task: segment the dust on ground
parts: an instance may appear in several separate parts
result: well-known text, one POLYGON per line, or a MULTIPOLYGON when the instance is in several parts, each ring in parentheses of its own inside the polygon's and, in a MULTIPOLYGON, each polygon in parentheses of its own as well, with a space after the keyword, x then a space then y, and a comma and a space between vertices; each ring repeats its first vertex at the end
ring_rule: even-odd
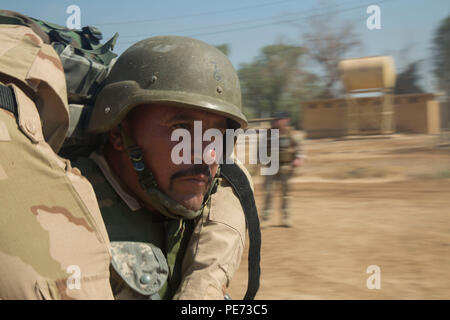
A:
MULTIPOLYGON (((307 161, 291 180, 291 207, 293 228, 279 227, 279 194, 274 195, 273 210, 269 227, 262 230, 261 272, 261 285, 256 299, 450 299, 450 187, 450 148, 438 146, 439 138, 431 135, 392 135, 368 137, 351 137, 344 139, 327 139, 305 140, 304 147, 308 156, 307 161), (381 268, 381 289, 367 289, 367 280, 372 274, 366 271, 372 264, 381 268)), ((231 284, 229 292, 234 299, 241 299, 245 293, 247 282, 247 250, 231 284)), ((261 213, 264 196, 262 188, 263 177, 254 176, 257 207, 261 213)))

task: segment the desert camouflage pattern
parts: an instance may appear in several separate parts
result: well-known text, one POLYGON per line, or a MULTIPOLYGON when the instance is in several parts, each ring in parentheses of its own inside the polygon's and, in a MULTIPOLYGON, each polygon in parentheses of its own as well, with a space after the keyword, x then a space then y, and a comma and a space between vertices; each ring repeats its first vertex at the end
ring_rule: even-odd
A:
POLYGON ((304 156, 301 143, 295 137, 292 129, 288 128, 285 132, 279 132, 279 160, 280 164, 279 171, 274 175, 269 175, 265 176, 264 186, 265 194, 265 198, 263 216, 263 220, 266 221, 269 219, 273 200, 274 198, 273 186, 276 182, 280 184, 281 195, 282 199, 281 208, 284 225, 288 226, 290 217, 289 203, 291 198, 289 197, 290 187, 288 181, 293 175, 295 169, 291 166, 295 158, 304 158, 304 156))
MULTIPOLYGON (((51 84, 45 80, 46 71, 49 78, 59 79, 62 83, 56 85, 55 97, 58 96, 60 107, 64 110, 64 100, 59 94, 63 92, 64 77, 61 70, 56 67, 58 63, 51 48, 43 46, 41 41, 28 28, 0 26, 0 73, 7 74, 11 78, 3 77, 1 83, 10 87, 14 92, 18 110, 17 119, 13 113, 0 108, 0 299, 113 299, 109 282, 110 244, 100 213, 95 195, 91 186, 78 170, 71 167, 70 162, 57 156, 52 148, 46 141, 41 125, 47 126, 46 120, 40 117, 39 106, 29 96, 29 90, 23 84, 36 85, 38 92, 42 86, 47 86, 47 90, 53 91, 51 84)), ((58 113, 58 108, 53 112, 58 113)))
POLYGON ((111 242, 112 266, 125 282, 129 286, 142 295, 150 296, 148 297, 153 300, 160 299, 158 292, 167 281, 169 269, 165 258, 161 250, 155 246, 149 243, 134 242, 128 241, 111 242))
MULTIPOLYGON (((117 184, 116 178, 108 167, 101 170, 91 158, 99 159, 98 153, 94 153, 90 158, 79 158, 75 164, 91 182, 98 198, 100 207, 111 241, 119 241, 130 240, 151 243, 166 252, 170 272, 168 287, 164 286, 159 292, 162 299, 214 299, 223 300, 226 289, 239 266, 245 242, 246 228, 245 216, 239 200, 229 183, 224 179, 220 177, 218 189, 207 204, 201 217, 195 221, 195 226, 190 229, 188 220, 180 222, 150 213, 142 208, 130 208, 130 200, 123 195, 123 190, 119 190, 113 186, 117 184)), ((113 271, 111 281, 115 299, 149 299, 134 290, 119 276, 113 271)), ((251 177, 244 167, 239 165, 245 171, 250 182, 251 177)), ((106 161, 101 161, 107 166, 106 161)))
POLYGON ((280 165, 282 166, 286 165, 290 165, 293 160, 294 160, 296 156, 302 156, 302 150, 301 145, 295 138, 292 130, 288 129, 284 134, 280 132, 279 137, 279 157, 280 165))
POLYGON ((51 45, 44 43, 41 38, 28 27, 16 25, 0 25, 0 81, 14 83, 28 94, 36 105, 41 119, 45 125, 43 127, 43 135, 48 144, 56 151, 62 146, 68 127, 69 121, 67 97, 65 76, 62 65, 58 56, 51 45))
POLYGON ((289 194, 290 188, 288 181, 293 175, 294 169, 290 164, 280 166, 279 171, 274 175, 267 175, 264 182, 265 198, 263 217, 264 220, 268 220, 270 216, 270 213, 274 196, 273 187, 274 183, 279 183, 281 192, 282 201, 281 206, 282 214, 284 219, 289 219, 289 202, 290 198, 289 194))
MULTIPOLYGON (((220 177, 217 192, 212 195, 210 203, 205 209, 202 218, 196 226, 186 252, 183 263, 183 273, 182 282, 174 298, 181 300, 223 300, 232 279, 239 266, 245 245, 246 235, 246 224, 244 212, 239 200, 233 189, 226 179, 220 177)), ((237 159, 236 162, 245 173, 253 190, 251 177, 247 170, 237 159)))
MULTIPOLYGON (((172 298, 180 284, 182 263, 185 250, 194 228, 194 220, 175 219, 169 218, 157 213, 150 212, 140 207, 131 209, 121 197, 126 192, 119 190, 120 186, 115 177, 108 168, 100 168, 91 154, 90 158, 79 157, 74 164, 91 182, 96 194, 101 212, 111 242, 122 241, 149 243, 163 251, 169 270, 169 275, 166 283, 158 292, 161 299, 166 300, 172 298), (113 186, 110 182, 115 182, 113 186)), ((130 286, 118 273, 114 271, 111 278, 111 284, 115 299, 135 300, 148 299, 148 295, 144 295, 130 286)), ((107 165, 106 161, 102 162, 107 165)))

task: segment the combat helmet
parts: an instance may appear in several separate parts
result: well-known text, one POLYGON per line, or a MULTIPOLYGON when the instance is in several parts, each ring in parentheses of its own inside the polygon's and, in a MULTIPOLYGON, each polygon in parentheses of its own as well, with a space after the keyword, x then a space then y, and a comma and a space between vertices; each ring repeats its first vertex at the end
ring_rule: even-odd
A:
MULTIPOLYGON (((91 133, 101 133, 109 131, 122 122, 128 112, 138 105, 159 105, 163 107, 169 105, 203 110, 221 115, 229 119, 229 128, 246 128, 248 119, 242 113, 240 84, 237 74, 227 57, 216 48, 198 40, 176 36, 161 36, 140 41, 125 51, 117 60, 97 97, 88 128, 91 133)), ((224 165, 218 171, 213 183, 204 198, 203 207, 217 184, 219 174, 229 181, 238 195, 244 192, 250 196, 243 196, 241 202, 245 199, 244 209, 249 232, 249 285, 244 299, 253 299, 259 287, 260 267, 260 231, 257 211, 253 199, 252 191, 244 173, 240 169, 236 173, 237 166, 224 165), (235 174, 238 179, 230 180, 235 174), (234 187, 239 184, 239 191, 234 187)), ((133 164, 142 187, 150 198, 154 207, 161 213, 170 217, 191 219, 201 215, 203 208, 196 211, 187 209, 160 191, 150 172, 142 161, 143 153, 121 129, 128 155, 133 164)))
POLYGON ((199 40, 177 36, 161 36, 145 39, 135 44, 128 49, 118 58, 97 97, 87 130, 91 133, 104 133, 119 126, 126 151, 135 169, 141 185, 150 199, 154 208, 168 217, 192 219, 200 215, 217 182, 219 171, 204 199, 202 208, 196 211, 185 208, 160 190, 152 173, 145 165, 142 151, 133 138, 128 135, 120 124, 129 112, 134 108, 141 105, 175 106, 202 110, 221 115, 228 119, 230 128, 245 128, 248 122, 242 112, 240 84, 237 73, 228 59, 220 50, 199 40))
POLYGON ((88 131, 95 133, 107 132, 121 122, 129 111, 139 105, 148 104, 171 105, 199 109, 222 115, 230 120, 230 127, 246 127, 247 121, 242 111, 240 86, 237 74, 230 61, 220 50, 201 41, 191 38, 176 36, 160 36, 146 39, 135 44, 125 51, 116 62, 97 97, 94 109, 88 127, 88 131))

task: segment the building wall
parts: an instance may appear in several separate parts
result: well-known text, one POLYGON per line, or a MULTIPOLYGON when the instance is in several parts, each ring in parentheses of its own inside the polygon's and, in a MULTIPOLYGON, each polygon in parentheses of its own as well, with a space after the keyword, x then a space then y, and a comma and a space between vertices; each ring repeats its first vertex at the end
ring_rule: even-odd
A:
MULTIPOLYGON (((346 99, 335 99, 307 101, 302 104, 303 110, 303 126, 308 138, 337 137, 347 135, 349 126, 347 112, 349 110, 358 114, 353 117, 348 118, 353 120, 355 116, 362 129, 374 134, 374 130, 381 119, 380 114, 382 97, 365 97, 353 99, 353 108, 348 108, 346 99)), ((437 134, 440 130, 440 109, 439 102, 435 100, 435 95, 431 93, 413 94, 398 95, 394 96, 394 110, 395 132, 437 134)))
POLYGON ((409 94, 405 95, 397 95, 395 98, 395 110, 396 132, 435 134, 439 133, 440 123, 439 116, 439 102, 434 99, 434 95, 430 94, 409 94))
POLYGON ((332 100, 319 100, 303 103, 303 130, 307 133, 307 137, 311 138, 334 137, 345 136, 347 132, 346 105, 345 100, 341 99, 336 99, 332 100))
POLYGON ((448 131, 450 128, 450 98, 445 97, 447 96, 442 96, 440 100, 440 122, 441 120, 440 128, 444 129, 448 131))
POLYGON ((381 132, 382 121, 386 121, 383 117, 383 103, 384 99, 380 97, 365 97, 350 100, 347 105, 348 114, 348 127, 350 135, 353 131, 354 128, 356 132, 367 133, 375 133, 381 132))
POLYGON ((427 107, 428 115, 427 113, 428 127, 428 133, 433 134, 439 134, 440 132, 440 105, 438 101, 428 101, 427 103, 427 107))

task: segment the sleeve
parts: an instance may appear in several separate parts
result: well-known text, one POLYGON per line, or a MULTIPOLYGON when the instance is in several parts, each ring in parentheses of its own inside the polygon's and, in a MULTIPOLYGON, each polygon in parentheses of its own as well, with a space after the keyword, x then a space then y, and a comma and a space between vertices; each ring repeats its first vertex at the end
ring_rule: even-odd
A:
POLYGON ((290 136, 291 144, 293 145, 295 152, 295 158, 305 158, 307 157, 305 153, 304 152, 302 143, 300 139, 300 138, 295 137, 293 133, 291 131, 290 136))
POLYGON ((235 272, 239 267, 244 247, 246 226, 244 213, 239 201, 232 188, 225 179, 221 179, 216 193, 212 196, 208 212, 204 214, 203 220, 199 222, 193 235, 183 262, 183 279, 178 291, 173 299, 194 299, 223 300, 226 289, 229 285, 235 272))

